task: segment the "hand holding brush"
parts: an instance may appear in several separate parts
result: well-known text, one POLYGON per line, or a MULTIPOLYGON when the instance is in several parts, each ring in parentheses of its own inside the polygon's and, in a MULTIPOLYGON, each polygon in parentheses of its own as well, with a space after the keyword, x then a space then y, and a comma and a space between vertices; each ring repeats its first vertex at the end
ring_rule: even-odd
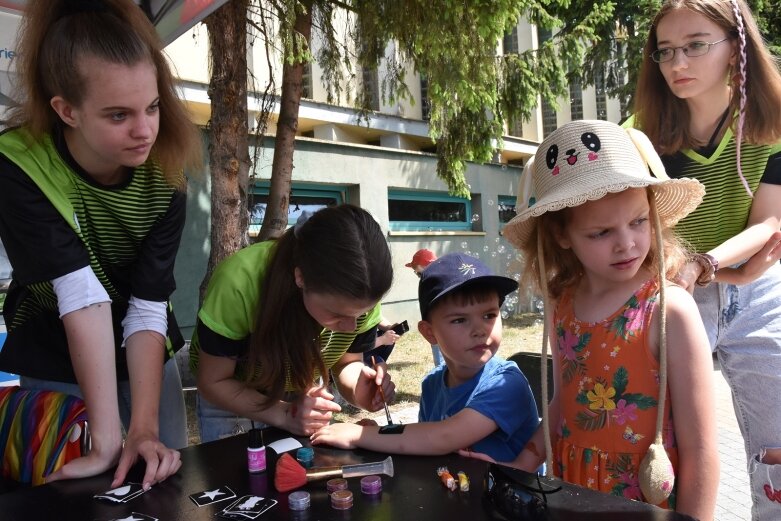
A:
POLYGON ((302 487, 308 482, 338 477, 346 478, 382 474, 392 477, 394 472, 392 459, 389 455, 385 460, 378 462, 338 466, 304 468, 288 453, 284 453, 277 462, 275 471, 274 484, 278 492, 287 492, 302 487))
MULTIPOLYGON (((390 414, 385 395, 381 385, 379 385, 378 390, 382 400, 387 419, 387 424, 393 424, 392 418, 390 414)), ((371 357, 373 367, 376 371, 377 364, 374 356, 371 357)))

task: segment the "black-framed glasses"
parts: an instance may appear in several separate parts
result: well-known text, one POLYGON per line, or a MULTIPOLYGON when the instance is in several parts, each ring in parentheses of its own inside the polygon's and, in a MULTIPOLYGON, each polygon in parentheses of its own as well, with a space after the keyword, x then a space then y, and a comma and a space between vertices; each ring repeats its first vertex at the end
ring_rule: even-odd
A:
POLYGON ((660 63, 668 62, 673 59, 676 51, 680 49, 686 57, 698 57, 707 54, 712 46, 723 42, 729 40, 729 36, 715 42, 695 41, 690 42, 685 45, 677 47, 671 47, 661 48, 651 53, 651 57, 655 62, 660 63))

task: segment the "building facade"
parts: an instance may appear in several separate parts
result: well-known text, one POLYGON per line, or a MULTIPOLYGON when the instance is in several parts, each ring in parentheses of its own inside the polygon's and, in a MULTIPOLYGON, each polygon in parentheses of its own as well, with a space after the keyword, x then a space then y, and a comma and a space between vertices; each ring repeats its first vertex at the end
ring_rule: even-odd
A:
MULTIPOLYGON (((466 251, 481 258, 498 273, 517 276, 521 267, 515 251, 501 236, 502 226, 514 215, 516 193, 522 166, 548 132, 571 119, 621 120, 619 101, 605 97, 605 89, 570 85, 570 99, 560 99, 558 111, 542 103, 530 121, 509 122, 502 147, 489 164, 468 164, 465 176, 471 192, 471 199, 449 196, 445 183, 436 176, 436 158, 428 132, 427 81, 409 69, 406 79, 416 103, 386 103, 379 97, 377 73, 363 73, 362 88, 371 90, 375 110, 365 119, 361 119, 347 99, 336 105, 327 103, 327 93, 319 80, 321 71, 315 62, 309 67, 299 117, 289 218, 291 226, 303 210, 347 201, 367 209, 386 232, 394 263, 394 283, 382 306, 388 320, 418 322, 417 277, 405 265, 417 249, 427 248, 439 255, 454 251, 466 251)), ((176 268, 177 288, 173 301, 181 325, 186 328, 194 326, 199 287, 205 271, 209 250, 210 205, 208 171, 191 173, 187 224, 176 268)), ((181 84, 181 94, 197 123, 206 126, 210 113, 207 33, 199 24, 165 48, 181 84)), ((250 234, 255 234, 263 218, 271 168, 276 107, 266 137, 259 141, 253 138, 250 156, 258 158, 251 168, 250 234)), ((3 106, 11 99, 10 80, 13 76, 14 35, 19 18, 0 12, 0 123, 3 106)), ((498 52, 519 52, 536 47, 547 35, 538 33, 536 27, 523 21, 497 45, 498 52)), ((248 51, 248 61, 256 85, 264 85, 269 72, 265 71, 267 59, 262 45, 252 45, 248 51)), ((505 305, 508 312, 530 309, 529 296, 511 297, 505 305)), ((250 128, 254 128, 259 101, 250 95, 250 128)), ((389 56, 396 51, 390 43, 385 52, 389 56)))

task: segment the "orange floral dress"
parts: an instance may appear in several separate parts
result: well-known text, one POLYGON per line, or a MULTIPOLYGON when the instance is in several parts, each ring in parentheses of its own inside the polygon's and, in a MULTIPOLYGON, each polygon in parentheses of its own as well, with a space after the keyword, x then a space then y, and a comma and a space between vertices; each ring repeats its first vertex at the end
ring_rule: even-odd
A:
MULTIPOLYGON (((559 398, 561 417, 554 453, 556 475, 568 482, 631 499, 643 500, 638 480, 638 468, 655 436, 659 384, 658 377, 658 362, 648 347, 648 334, 658 294, 658 284, 652 279, 647 282, 613 315, 597 323, 582 322, 575 317, 571 292, 567 292, 558 303, 554 316, 561 375, 559 398)), ((668 397, 666 401, 666 419, 664 427, 664 443, 673 466, 677 470, 678 459, 668 397)), ((674 508, 675 495, 675 491, 661 507, 674 508)))

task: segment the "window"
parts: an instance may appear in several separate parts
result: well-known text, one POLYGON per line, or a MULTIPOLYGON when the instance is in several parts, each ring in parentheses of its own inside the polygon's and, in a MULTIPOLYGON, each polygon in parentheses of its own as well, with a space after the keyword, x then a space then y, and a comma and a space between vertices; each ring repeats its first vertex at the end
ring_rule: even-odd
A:
MULTIPOLYGON (((543 124, 543 138, 546 137, 558 128, 556 111, 551 103, 550 103, 543 98, 541 102, 541 108, 543 124)), ((552 30, 537 25, 538 45, 541 47, 544 43, 552 38, 552 30)))
POLYGON ((510 118, 508 122, 508 135, 516 137, 523 137, 523 121, 521 117, 516 118, 510 118))
POLYGON ((464 198, 451 196, 443 192, 420 192, 393 190, 389 192, 388 204, 390 229, 396 231, 472 231, 472 210, 471 201, 464 198))
POLYGON ((581 81, 580 78, 575 78, 571 80, 569 87, 571 114, 571 120, 583 120, 583 101, 581 81))
POLYGON ((543 98, 542 103, 543 133, 543 137, 547 137, 551 133, 557 129, 557 115, 553 105, 543 98))
POLYGON ((552 30, 541 26, 537 26, 538 42, 538 46, 542 46, 542 44, 552 38, 552 30))
POLYGON ((516 24, 510 32, 506 33, 503 38, 503 48, 504 54, 518 54, 519 50, 518 39, 518 28, 516 24))
POLYGON ((369 108, 375 111, 379 111, 380 107, 378 73, 377 69, 363 68, 362 71, 362 81, 363 95, 369 102, 369 108))
POLYGON ((516 216, 516 197, 508 196, 498 196, 498 214, 500 225, 503 225, 509 222, 512 218, 516 216))
POLYGON ((429 121, 430 119, 431 103, 429 98, 428 89, 428 81, 426 75, 421 75, 420 78, 421 103, 422 119, 424 121, 429 121))
POLYGON ((607 120, 607 100, 605 82, 605 78, 603 66, 599 65, 597 68, 594 77, 594 85, 596 97, 596 106, 597 118, 601 120, 607 120))
MULTIPOLYGON (((346 198, 345 190, 338 187, 326 187, 320 188, 309 185, 294 184, 289 198, 288 217, 288 227, 295 225, 303 210, 313 212, 325 207, 337 205, 345 202, 346 198)), ((249 233, 251 237, 257 236, 263 221, 268 201, 269 187, 269 181, 262 181, 256 183, 251 189, 252 191, 248 198, 248 205, 250 214, 249 233)))
POLYGON ((304 67, 302 78, 302 98, 311 99, 313 98, 312 85, 312 63, 307 63, 304 67))

